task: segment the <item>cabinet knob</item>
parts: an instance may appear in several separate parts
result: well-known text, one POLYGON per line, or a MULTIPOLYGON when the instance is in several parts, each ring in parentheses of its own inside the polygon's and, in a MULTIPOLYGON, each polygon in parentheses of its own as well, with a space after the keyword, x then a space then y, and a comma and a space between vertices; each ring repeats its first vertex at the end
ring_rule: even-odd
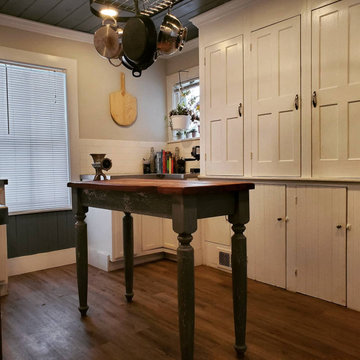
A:
POLYGON ((341 226, 340 224, 336 226, 337 229, 341 229, 342 228, 342 224, 341 226))
POLYGON ((280 216, 278 219, 277 217, 277 221, 280 221, 278 222, 282 221, 282 219, 280 216))
POLYGON ((346 227, 347 230, 351 230, 351 224, 347 224, 346 227))

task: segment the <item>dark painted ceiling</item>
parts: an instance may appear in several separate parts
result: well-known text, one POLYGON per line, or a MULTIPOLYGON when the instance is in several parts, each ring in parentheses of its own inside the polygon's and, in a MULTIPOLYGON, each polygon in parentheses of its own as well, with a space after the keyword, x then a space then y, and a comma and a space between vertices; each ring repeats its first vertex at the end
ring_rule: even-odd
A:
MULTIPOLYGON (((61 27, 89 33, 94 33, 101 24, 101 19, 91 13, 90 9, 89 0, 0 0, 0 13, 19 17, 30 20, 61 27)), ((198 37, 198 32, 196 27, 188 20, 219 5, 221 5, 231 0, 180 0, 174 6, 172 12, 182 23, 183 25, 188 27, 188 40, 198 37)), ((166 10, 151 17, 158 29, 166 12, 166 10)), ((151 3, 151 0, 139 0, 140 10, 142 10, 147 4, 151 3)), ((132 0, 113 0, 114 3, 132 3, 132 0)), ((120 16, 126 16, 130 13, 121 13, 120 16)))

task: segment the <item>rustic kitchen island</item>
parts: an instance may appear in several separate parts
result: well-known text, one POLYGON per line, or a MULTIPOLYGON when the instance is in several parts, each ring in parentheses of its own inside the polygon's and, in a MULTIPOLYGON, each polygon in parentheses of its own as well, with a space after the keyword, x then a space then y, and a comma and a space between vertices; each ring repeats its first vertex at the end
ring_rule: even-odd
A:
POLYGON ((245 340, 246 324, 246 286, 247 280, 246 257, 246 239, 244 235, 245 225, 249 220, 249 191, 255 186, 251 183, 228 181, 198 181, 131 179, 81 182, 71 182, 67 185, 72 188, 73 210, 75 218, 77 272, 80 310, 82 316, 86 315, 88 308, 87 300, 88 266, 86 213, 89 207, 94 207, 122 211, 126 214, 123 219, 123 230, 125 267, 126 299, 130 303, 133 297, 133 223, 131 213, 156 216, 172 219, 173 229, 178 235, 179 245, 177 250, 178 268, 178 302, 180 343, 182 360, 193 360, 194 336, 194 252, 191 245, 192 235, 197 229, 197 219, 227 215, 234 231, 232 238, 232 263, 233 299, 235 334, 235 348, 239 356, 243 355, 246 350, 245 340))

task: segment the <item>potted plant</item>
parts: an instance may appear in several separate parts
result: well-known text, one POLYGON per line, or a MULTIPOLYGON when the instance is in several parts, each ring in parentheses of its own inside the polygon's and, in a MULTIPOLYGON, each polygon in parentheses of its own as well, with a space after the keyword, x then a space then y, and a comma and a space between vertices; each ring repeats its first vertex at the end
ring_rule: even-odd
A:
POLYGON ((171 110, 169 114, 172 125, 173 130, 183 129, 189 129, 193 121, 199 121, 199 101, 198 96, 195 96, 188 98, 190 91, 181 92, 180 101, 175 109, 171 110))
POLYGON ((181 129, 185 129, 189 127, 191 122, 191 115, 189 109, 182 104, 180 102, 175 109, 171 110, 169 115, 171 120, 173 129, 176 130, 181 129))

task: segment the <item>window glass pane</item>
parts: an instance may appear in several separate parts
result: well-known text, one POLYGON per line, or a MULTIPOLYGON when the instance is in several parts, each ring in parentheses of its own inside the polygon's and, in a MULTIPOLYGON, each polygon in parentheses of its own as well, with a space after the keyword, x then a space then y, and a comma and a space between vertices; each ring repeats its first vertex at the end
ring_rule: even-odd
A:
POLYGON ((6 76, 6 69, 5 64, 0 64, 0 136, 3 135, 7 135, 8 133, 8 125, 7 106, 7 97, 6 76))
MULTIPOLYGON (((61 72, 7 64, 9 132, 7 136, 0 135, 0 177, 9 179, 9 184, 6 189, 7 203, 11 212, 63 208, 70 207, 69 191, 66 185, 69 179, 66 103, 66 74, 61 72)), ((4 109, 0 109, 1 115, 2 118, 4 109)))

